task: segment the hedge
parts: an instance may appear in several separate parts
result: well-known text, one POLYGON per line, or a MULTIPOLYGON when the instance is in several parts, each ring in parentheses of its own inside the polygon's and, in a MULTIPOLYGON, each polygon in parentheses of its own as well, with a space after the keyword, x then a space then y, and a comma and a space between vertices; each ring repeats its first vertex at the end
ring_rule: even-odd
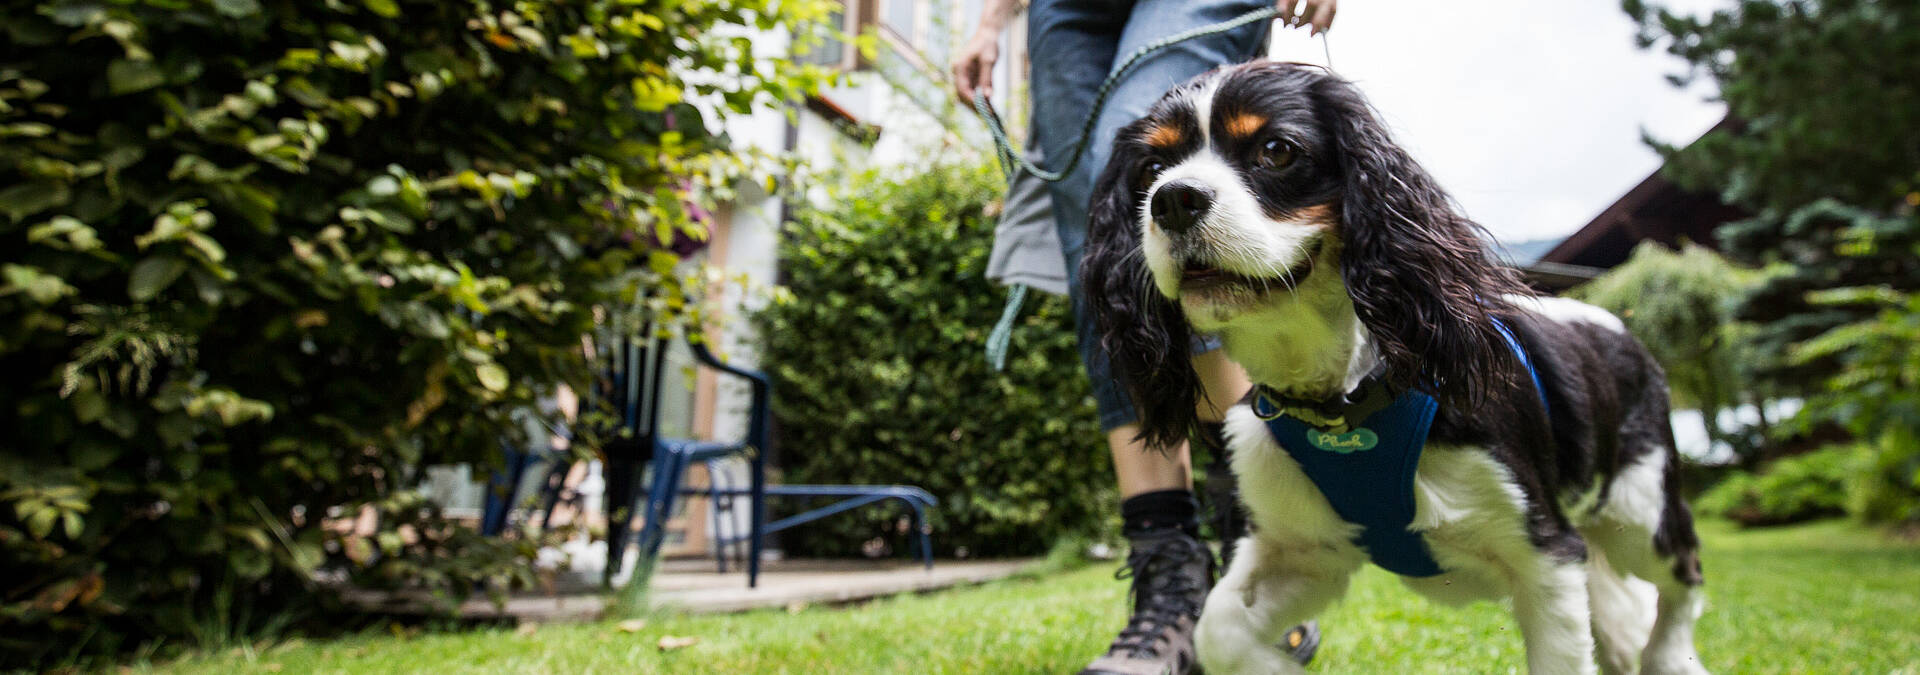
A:
POLYGON ((1701 495, 1696 502, 1701 513, 1728 518, 1749 526, 1783 524, 1846 513, 1850 489, 1858 473, 1863 448, 1851 445, 1824 447, 1818 450, 1773 461, 1757 474, 1739 471, 1733 473, 1701 495))
POLYGON ((706 128, 719 116, 794 97, 823 79, 819 70, 756 57, 748 34, 715 26, 781 27, 827 10, 817 2, 378 0, 58 0, 8 3, 0 18, 0 391, 0 668, 42 665, 147 643, 205 644, 246 638, 317 606, 330 582, 421 587, 455 600, 479 584, 496 591, 528 580, 527 551, 450 527, 412 492, 426 464, 492 461, 521 432, 510 416, 559 383, 584 384, 590 374, 579 347, 598 307, 627 302, 644 288, 663 311, 685 304, 670 271, 675 258, 651 242, 702 234, 684 204, 718 198, 743 167, 706 128), (381 519, 368 537, 327 523, 370 512, 381 519))
MULTIPOLYGON (((936 552, 942 555, 1023 555, 1043 552, 1059 538, 1100 532, 1118 512, 1111 465, 1075 347, 1067 302, 1035 293, 1029 298, 1005 372, 991 371, 983 355, 984 338, 1001 313, 1006 291, 983 278, 1002 183, 986 166, 948 164, 848 176, 819 208, 801 208, 785 232, 780 251, 786 298, 756 315, 766 343, 765 362, 776 378, 777 462, 786 481, 816 483, 903 483, 924 486, 941 500, 933 521, 936 552)), ((876 539, 898 555, 910 554, 898 514, 882 509, 867 509, 786 533, 781 543, 790 554, 851 556, 876 539)))

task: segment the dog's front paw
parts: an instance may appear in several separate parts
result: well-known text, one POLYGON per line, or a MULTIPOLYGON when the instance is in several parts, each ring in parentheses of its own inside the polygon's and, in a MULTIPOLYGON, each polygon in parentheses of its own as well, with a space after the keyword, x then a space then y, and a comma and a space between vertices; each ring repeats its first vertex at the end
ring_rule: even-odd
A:
POLYGON ((1261 640, 1252 628, 1254 618, 1246 607, 1227 606, 1221 611, 1215 611, 1217 603, 1210 603, 1196 627, 1195 646, 1198 660, 1207 675, 1260 675, 1304 673, 1304 669, 1294 657, 1269 641, 1261 640))

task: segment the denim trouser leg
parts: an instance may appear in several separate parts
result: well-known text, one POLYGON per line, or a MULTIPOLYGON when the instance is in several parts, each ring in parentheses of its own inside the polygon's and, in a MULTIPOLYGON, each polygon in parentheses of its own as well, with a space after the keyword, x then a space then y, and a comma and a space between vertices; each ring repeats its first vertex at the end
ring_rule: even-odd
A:
MULTIPOLYGON (((1116 62, 1147 43, 1178 32, 1220 22, 1268 5, 1268 0, 1034 0, 1029 10, 1029 49, 1032 71, 1033 129, 1051 168, 1065 162, 1091 110, 1096 92, 1116 62)), ((1084 158, 1070 176, 1051 184, 1053 208, 1066 262, 1080 350, 1099 409, 1102 427, 1109 430, 1137 420, 1126 393, 1115 382, 1093 329, 1077 271, 1087 240, 1088 208, 1095 178, 1107 162, 1116 130, 1140 116, 1172 86, 1219 66, 1246 61, 1260 54, 1265 46, 1269 22, 1256 22, 1228 32, 1185 41, 1145 58, 1118 84, 1099 115, 1084 158)))

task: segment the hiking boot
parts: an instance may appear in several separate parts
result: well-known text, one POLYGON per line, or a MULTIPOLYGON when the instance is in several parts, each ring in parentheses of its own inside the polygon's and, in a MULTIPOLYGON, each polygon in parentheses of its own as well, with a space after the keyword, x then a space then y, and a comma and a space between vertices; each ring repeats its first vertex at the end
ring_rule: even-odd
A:
POLYGON ((1211 581, 1213 557, 1206 545, 1183 531, 1171 528, 1151 531, 1131 537, 1131 551, 1125 564, 1116 575, 1116 579, 1132 579, 1133 614, 1106 654, 1092 662, 1080 675, 1188 675, 1195 665, 1193 631, 1211 581))

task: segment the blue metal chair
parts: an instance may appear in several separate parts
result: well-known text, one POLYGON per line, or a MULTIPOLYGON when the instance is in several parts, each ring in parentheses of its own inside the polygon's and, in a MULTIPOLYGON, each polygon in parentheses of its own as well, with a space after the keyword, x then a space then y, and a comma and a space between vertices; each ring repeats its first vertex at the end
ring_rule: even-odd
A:
POLYGON ((701 495, 714 500, 715 554, 724 573, 730 546, 747 543, 748 587, 756 587, 766 535, 871 504, 894 500, 909 508, 922 562, 930 569, 933 561, 927 513, 938 501, 922 488, 909 486, 819 485, 767 485, 765 461, 771 445, 771 382, 765 374, 723 363, 701 343, 688 341, 693 357, 703 366, 748 382, 751 393, 747 435, 739 441, 704 441, 663 437, 658 433, 662 383, 665 372, 666 341, 652 337, 643 344, 621 339, 614 354, 609 400, 619 409, 626 440, 609 447, 607 470, 608 557, 606 579, 609 583, 620 567, 635 514, 644 518, 637 542, 643 564, 656 560, 666 534, 665 523, 673 514, 677 496, 701 495), (766 497, 837 498, 836 502, 768 523, 766 497), (717 464, 735 456, 746 460, 750 469, 747 487, 727 485, 717 464), (724 533, 722 511, 729 512, 741 497, 747 501, 749 526, 744 534, 724 533), (712 479, 704 489, 682 486, 687 469, 704 462, 712 479), (641 466, 648 466, 645 490, 635 490, 642 478, 641 466))
MULTIPOLYGON (((571 464, 565 460, 566 453, 536 439, 531 439, 533 447, 525 449, 516 447, 503 440, 501 446, 505 465, 490 474, 487 482, 479 531, 484 536, 493 537, 502 535, 507 529, 512 511, 517 505, 515 499, 526 474, 545 464, 546 474, 540 488, 541 506, 536 513, 541 514, 540 527, 544 529, 560 496, 561 485, 571 464)), ((549 426, 542 422, 543 430, 561 438, 572 440, 571 430, 564 424, 549 426)))

